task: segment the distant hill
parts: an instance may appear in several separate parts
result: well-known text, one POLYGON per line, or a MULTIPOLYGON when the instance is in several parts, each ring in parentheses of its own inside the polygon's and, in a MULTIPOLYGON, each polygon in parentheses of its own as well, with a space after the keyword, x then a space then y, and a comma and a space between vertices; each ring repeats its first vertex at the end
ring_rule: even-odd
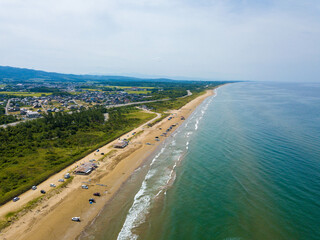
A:
MULTIPOLYGON (((49 72, 37 70, 23 68, 19 68, 6 66, 0 66, 0 80, 4 81, 15 82, 40 82, 44 81, 57 82, 85 82, 89 81, 102 82, 127 82, 125 83, 132 82, 157 82, 157 83, 161 82, 165 83, 166 82, 177 82, 181 83, 181 80, 173 80, 164 78, 150 79, 146 79, 130 77, 122 76, 115 76, 93 75, 85 75, 65 74, 53 72, 49 72)), ((189 83, 193 81, 187 81, 189 83)))

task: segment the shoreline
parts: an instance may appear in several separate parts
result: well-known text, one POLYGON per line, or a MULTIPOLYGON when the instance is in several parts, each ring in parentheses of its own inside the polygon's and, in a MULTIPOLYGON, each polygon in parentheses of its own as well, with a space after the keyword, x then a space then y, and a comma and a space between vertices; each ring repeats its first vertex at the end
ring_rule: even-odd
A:
MULTIPOLYGON (((136 172, 141 170, 141 168, 144 168, 145 164, 151 163, 154 158, 157 154, 158 150, 162 148, 164 144, 165 140, 159 145, 158 145, 156 149, 148 156, 143 160, 140 165, 136 167, 136 168, 131 174, 122 184, 119 188, 113 195, 105 204, 100 210, 98 214, 89 222, 75 238, 75 240, 80 240, 84 237, 86 237, 86 231, 95 224, 96 220, 100 217, 101 213, 102 213, 106 210, 107 206, 108 208, 113 201, 115 201, 115 198, 118 197, 119 193, 124 190, 124 188, 128 187, 127 184, 129 183, 136 172)), ((173 130, 172 134, 174 132, 173 130)))
MULTIPOLYGON (((144 128, 148 123, 160 117, 160 115, 121 137, 123 138, 135 131, 143 130, 142 134, 132 139, 132 142, 124 149, 118 150, 109 156, 105 156, 100 163, 99 168, 90 175, 82 176, 76 176, 70 184, 60 192, 55 194, 49 199, 40 202, 38 206, 28 212, 10 226, 2 230, 0 237, 7 240, 12 239, 28 239, 32 240, 41 239, 73 239, 78 238, 85 229, 93 223, 95 219, 109 202, 116 196, 119 191, 132 175, 134 171, 144 164, 157 150, 162 144, 165 138, 161 137, 161 142, 154 142, 155 136, 159 136, 164 131, 159 129, 160 127, 164 129, 175 123, 182 124, 181 116, 187 117, 208 97, 214 94, 216 89, 208 91, 189 102, 178 110, 171 111, 174 117, 172 120, 164 119, 153 126, 148 128, 144 128), (96 198, 97 203, 89 205, 88 200, 92 196, 92 192, 102 192, 102 197, 96 198), (70 221, 73 216, 80 216, 82 221, 78 223, 70 221), (81 185, 85 182, 89 184, 89 190, 81 189, 81 185), (145 145, 150 142, 154 145, 145 145)), ((70 171, 74 164, 68 167, 39 185, 39 189, 42 184, 52 181, 54 177, 58 178, 64 172, 70 171)), ((114 141, 100 148, 107 154, 113 150, 114 141)), ((76 163, 77 165, 81 161, 87 161, 92 158, 93 152, 76 163)), ((168 138, 174 131, 167 135, 168 138)))

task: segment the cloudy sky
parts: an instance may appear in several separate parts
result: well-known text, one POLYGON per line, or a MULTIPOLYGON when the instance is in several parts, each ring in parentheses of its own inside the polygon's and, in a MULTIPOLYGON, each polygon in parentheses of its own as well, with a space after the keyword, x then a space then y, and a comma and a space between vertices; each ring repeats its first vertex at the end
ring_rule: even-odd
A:
POLYGON ((110 74, 136 76, 144 76, 215 80, 228 79, 272 81, 320 81, 320 0, 314 0, 44 0, 0 0, 0 65, 22 67, 68 73, 79 73, 110 74))

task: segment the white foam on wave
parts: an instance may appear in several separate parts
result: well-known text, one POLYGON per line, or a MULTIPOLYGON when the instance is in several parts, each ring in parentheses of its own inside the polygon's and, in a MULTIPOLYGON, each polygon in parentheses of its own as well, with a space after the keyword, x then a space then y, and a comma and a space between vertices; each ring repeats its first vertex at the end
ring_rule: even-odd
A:
MULTIPOLYGON (((172 185, 176 178, 175 169, 179 161, 181 161, 182 151, 180 150, 174 150, 172 156, 173 160, 176 159, 172 168, 167 168, 167 166, 162 164, 154 167, 149 170, 137 194, 135 195, 133 203, 128 213, 125 221, 119 234, 117 239, 120 240, 136 239, 139 237, 131 230, 137 227, 145 221, 146 217, 150 210, 151 204, 151 200, 156 198, 164 191, 170 186, 172 185)), ((157 159, 160 155, 160 152, 153 160, 153 165, 157 159)))
POLYGON ((195 125, 195 130, 199 129, 198 128, 199 120, 197 118, 195 125))
POLYGON ((152 166, 163 152, 164 152, 165 148, 164 146, 160 151, 153 159, 150 165, 151 166, 152 166))
POLYGON ((139 221, 140 222, 144 221, 146 215, 148 211, 147 205, 148 206, 150 202, 150 197, 146 195, 142 196, 143 195, 143 191, 141 188, 141 192, 139 191, 136 196, 134 202, 134 203, 130 209, 124 224, 117 238, 119 240, 126 240, 137 239, 139 235, 132 233, 131 229, 132 229, 136 226, 135 222, 139 221), (145 214, 140 214, 143 213, 145 214))

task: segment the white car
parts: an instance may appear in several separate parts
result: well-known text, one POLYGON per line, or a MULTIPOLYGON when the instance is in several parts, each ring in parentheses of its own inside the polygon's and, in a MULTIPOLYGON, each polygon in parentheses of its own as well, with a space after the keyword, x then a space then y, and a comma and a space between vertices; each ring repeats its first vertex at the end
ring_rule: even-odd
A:
POLYGON ((89 186, 85 185, 80 186, 83 188, 81 189, 88 189, 88 187, 89 186))
POLYGON ((72 217, 72 221, 80 222, 80 217, 72 217))
POLYGON ((38 188, 36 186, 31 186, 33 187, 30 189, 35 190, 38 188))
POLYGON ((50 187, 56 187, 56 185, 52 183, 51 182, 50 187))

